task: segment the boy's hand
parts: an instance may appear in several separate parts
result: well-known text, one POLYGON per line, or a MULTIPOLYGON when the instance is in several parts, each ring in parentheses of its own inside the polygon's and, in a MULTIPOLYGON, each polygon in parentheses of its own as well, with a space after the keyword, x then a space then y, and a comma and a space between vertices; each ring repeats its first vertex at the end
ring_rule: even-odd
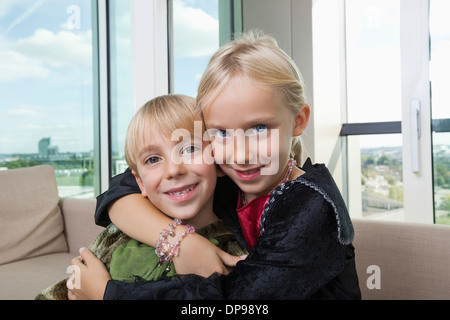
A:
POLYGON ((69 300, 102 300, 103 298, 107 283, 111 278, 104 264, 89 250, 85 248, 80 248, 80 256, 76 257, 71 261, 72 265, 72 277, 67 281, 68 295, 69 300))
POLYGON ((189 235, 181 242, 179 255, 173 259, 176 270, 178 274, 196 274, 204 277, 208 277, 215 272, 227 275, 231 269, 235 267, 237 262, 246 258, 246 256, 234 256, 227 253, 216 246, 209 240, 195 233, 189 235))

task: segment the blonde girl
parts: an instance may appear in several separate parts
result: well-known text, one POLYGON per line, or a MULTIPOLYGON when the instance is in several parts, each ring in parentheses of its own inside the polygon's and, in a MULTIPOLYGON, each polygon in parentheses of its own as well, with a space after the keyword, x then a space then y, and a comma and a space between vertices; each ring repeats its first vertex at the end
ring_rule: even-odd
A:
MULTIPOLYGON (((327 168, 321 164, 313 165, 309 159, 300 167, 295 164, 301 163, 298 139, 306 127, 309 119, 310 108, 306 102, 299 72, 293 61, 278 46, 274 38, 258 33, 249 33, 223 47, 212 57, 199 86, 197 103, 202 112, 216 162, 227 176, 218 180, 214 204, 215 212, 251 251, 247 259, 237 262, 235 270, 206 278, 191 275, 175 280, 138 284, 134 286, 116 281, 109 281, 103 296, 107 299, 137 297, 155 299, 155 289, 159 297, 193 298, 260 299, 361 299, 354 259, 353 227, 344 202, 327 168)), ((192 264, 192 257, 206 256, 210 251, 205 244, 194 248, 195 236, 188 236, 181 247, 179 266, 192 264)), ((122 187, 127 179, 123 177, 119 186, 114 183, 105 198, 112 197, 123 208, 138 207, 120 199, 135 187, 122 187)), ((101 198, 96 215, 98 222, 108 216, 105 209, 109 207, 109 215, 114 221, 117 217, 110 206, 112 202, 101 198)), ((141 216, 152 217, 145 224, 147 231, 158 223, 158 214, 146 213, 141 216)), ((234 261, 215 252, 216 261, 226 259, 231 267, 234 261)), ((209 274, 203 269, 194 273, 204 276, 209 274)), ((152 235, 157 238, 158 231, 152 235)))

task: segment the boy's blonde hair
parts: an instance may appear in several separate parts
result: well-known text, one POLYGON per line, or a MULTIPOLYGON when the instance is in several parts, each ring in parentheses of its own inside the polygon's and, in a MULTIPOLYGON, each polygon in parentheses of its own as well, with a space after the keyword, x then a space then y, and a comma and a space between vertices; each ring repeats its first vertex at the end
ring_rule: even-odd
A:
POLYGON ((145 142, 146 132, 151 128, 158 130, 164 135, 171 137, 172 133, 177 129, 187 129, 192 136, 194 132, 194 121, 201 121, 201 116, 195 105, 195 99, 188 96, 176 94, 170 94, 157 97, 149 101, 138 110, 133 117, 130 122, 127 130, 124 149, 126 161, 129 167, 137 173, 137 164, 139 152, 145 142))
MULTIPOLYGON (((274 88, 278 93, 286 106, 296 115, 300 109, 305 103, 305 99, 301 76, 299 71, 293 60, 278 46, 277 42, 274 38, 256 30, 254 30, 246 34, 243 34, 241 38, 233 41, 223 46, 212 57, 200 81, 197 98, 197 106, 202 109, 207 107, 208 103, 214 99, 233 77, 238 76, 244 76, 274 88)), ((301 148, 300 137, 294 137, 292 142, 291 151, 291 157, 295 159, 299 163, 301 163, 301 148)))

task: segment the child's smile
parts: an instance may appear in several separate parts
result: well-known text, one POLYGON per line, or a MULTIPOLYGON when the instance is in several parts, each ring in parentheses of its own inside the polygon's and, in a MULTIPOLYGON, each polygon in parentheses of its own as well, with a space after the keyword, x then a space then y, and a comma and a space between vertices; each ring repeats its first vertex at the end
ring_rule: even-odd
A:
POLYGON ((238 169, 236 168, 234 169, 239 178, 245 181, 250 181, 254 180, 260 176, 261 174, 261 168, 264 166, 262 166, 252 169, 238 169))
POLYGON ((193 184, 191 185, 173 188, 169 190, 164 192, 164 194, 166 194, 170 200, 178 202, 183 202, 188 200, 192 197, 194 196, 196 189, 197 191, 198 182, 197 184, 193 184))

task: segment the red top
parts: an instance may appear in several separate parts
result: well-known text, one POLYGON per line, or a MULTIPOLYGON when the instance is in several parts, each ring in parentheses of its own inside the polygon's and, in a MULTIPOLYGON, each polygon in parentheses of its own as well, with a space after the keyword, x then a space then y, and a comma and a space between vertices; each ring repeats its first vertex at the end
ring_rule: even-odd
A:
POLYGON ((245 205, 241 207, 241 197, 242 193, 239 191, 239 195, 237 211, 239 222, 241 226, 243 234, 248 245, 251 251, 257 242, 257 239, 260 234, 260 222, 263 210, 266 204, 270 197, 270 193, 266 195, 260 196, 254 199, 245 205))
MULTIPOLYGON (((260 222, 264 207, 269 199, 272 192, 270 192, 267 194, 256 198, 242 206, 244 193, 240 190, 238 199, 237 212, 240 225, 244 236, 248 246, 251 251, 257 242, 257 239, 260 235, 260 222)), ((278 185, 286 182, 289 178, 293 168, 298 163, 293 159, 288 159, 288 167, 285 174, 283 178, 278 185)))

